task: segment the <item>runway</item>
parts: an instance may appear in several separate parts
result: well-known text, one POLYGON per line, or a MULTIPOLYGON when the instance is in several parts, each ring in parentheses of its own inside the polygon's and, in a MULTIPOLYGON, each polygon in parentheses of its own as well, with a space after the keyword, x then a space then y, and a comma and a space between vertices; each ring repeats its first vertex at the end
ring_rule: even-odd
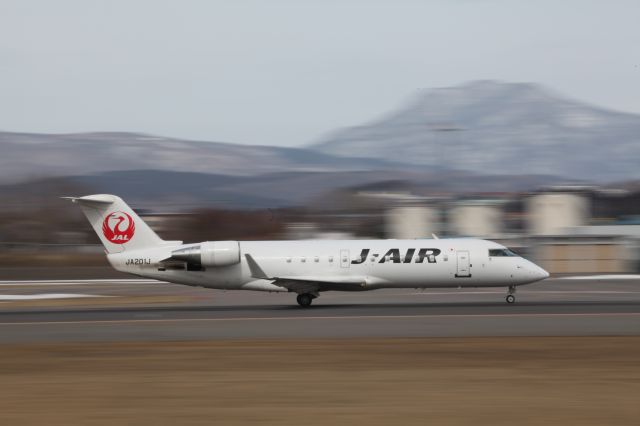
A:
POLYGON ((310 309, 298 308, 293 294, 208 290, 146 280, 94 280, 0 281, 0 298, 10 299, 0 303, 0 343, 108 341, 305 338, 436 337, 489 336, 551 336, 640 335, 640 278, 614 279, 598 277, 593 279, 570 280, 552 279, 518 289, 516 305, 509 305, 504 302, 505 289, 436 289, 421 291, 410 289, 392 289, 352 293, 333 292, 323 293, 310 309), (50 294, 76 296, 57 299, 50 294))

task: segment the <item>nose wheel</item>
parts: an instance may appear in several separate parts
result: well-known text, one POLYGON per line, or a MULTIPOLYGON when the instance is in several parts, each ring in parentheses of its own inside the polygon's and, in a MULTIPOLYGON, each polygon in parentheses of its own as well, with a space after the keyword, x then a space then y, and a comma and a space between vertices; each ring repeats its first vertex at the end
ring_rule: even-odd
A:
POLYGON ((515 303, 515 297, 516 287, 514 286, 510 286, 508 292, 508 293, 505 299, 508 304, 512 304, 515 303))
POLYGON ((297 297, 297 302, 301 307, 306 308, 310 306, 311 306, 312 302, 315 297, 311 294, 307 293, 302 293, 304 294, 299 294, 297 297))

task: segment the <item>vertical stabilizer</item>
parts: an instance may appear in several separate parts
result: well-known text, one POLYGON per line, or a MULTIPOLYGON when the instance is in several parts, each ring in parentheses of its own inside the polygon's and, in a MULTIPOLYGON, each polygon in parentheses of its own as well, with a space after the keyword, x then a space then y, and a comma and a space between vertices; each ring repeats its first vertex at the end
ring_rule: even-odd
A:
POLYGON ((80 197, 65 197, 80 205, 83 212, 105 247, 108 253, 115 253, 152 247, 160 245, 165 242, 143 221, 139 217, 122 199, 114 195, 103 194, 80 197))

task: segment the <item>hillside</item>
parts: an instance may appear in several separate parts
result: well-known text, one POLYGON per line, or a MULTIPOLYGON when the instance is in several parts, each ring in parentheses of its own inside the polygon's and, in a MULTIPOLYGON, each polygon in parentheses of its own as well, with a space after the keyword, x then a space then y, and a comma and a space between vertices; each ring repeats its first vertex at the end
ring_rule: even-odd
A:
POLYGON ((350 171, 395 168, 399 166, 385 160, 336 157, 302 148, 289 148, 209 142, 191 141, 132 133, 111 132, 66 134, 39 134, 0 132, 0 182, 16 182, 28 179, 58 176, 84 175, 115 171, 138 170, 160 170, 178 172, 193 172, 222 175, 246 176, 285 171, 304 172, 350 171))
POLYGON ((488 173, 553 175, 599 182, 640 177, 640 115, 616 112, 591 106, 581 102, 564 98, 538 85, 478 81, 456 87, 426 90, 418 95, 402 108, 369 123, 336 131, 311 147, 319 152, 346 157, 354 156, 388 160, 425 167, 442 167, 484 174, 488 173))

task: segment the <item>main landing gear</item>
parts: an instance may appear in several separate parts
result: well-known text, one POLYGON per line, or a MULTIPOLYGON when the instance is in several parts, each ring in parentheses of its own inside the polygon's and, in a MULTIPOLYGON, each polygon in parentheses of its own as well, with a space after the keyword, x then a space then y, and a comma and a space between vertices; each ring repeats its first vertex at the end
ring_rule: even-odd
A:
POLYGON ((312 303, 313 299, 317 297, 313 295, 308 293, 302 293, 304 294, 299 294, 297 297, 297 301, 300 306, 304 308, 305 308, 309 307, 312 303))
POLYGON ((515 297, 516 287, 514 286, 509 286, 508 294, 507 295, 505 299, 508 304, 512 304, 515 303, 515 297))

